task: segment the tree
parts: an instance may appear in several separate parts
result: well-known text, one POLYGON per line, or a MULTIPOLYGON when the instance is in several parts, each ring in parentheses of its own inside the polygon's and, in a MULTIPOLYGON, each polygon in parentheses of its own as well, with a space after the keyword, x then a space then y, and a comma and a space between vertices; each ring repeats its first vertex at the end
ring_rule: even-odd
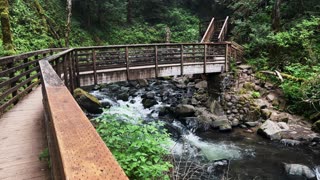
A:
POLYGON ((3 44, 4 50, 10 51, 14 51, 14 48, 13 43, 11 30, 9 16, 9 5, 8 0, 0 0, 0 4, 1 22, 1 28, 2 32, 3 44))
POLYGON ((71 24, 72 8, 72 0, 67 0, 67 21, 66 25, 65 38, 65 43, 66 47, 69 47, 70 44, 69 39, 69 34, 71 30, 71 24))
POLYGON ((275 0, 275 2, 272 14, 272 28, 274 32, 279 32, 280 30, 281 25, 280 22, 280 17, 281 19, 280 12, 281 0, 275 0))
POLYGON ((127 22, 128 24, 132 24, 132 0, 127 0, 127 22))

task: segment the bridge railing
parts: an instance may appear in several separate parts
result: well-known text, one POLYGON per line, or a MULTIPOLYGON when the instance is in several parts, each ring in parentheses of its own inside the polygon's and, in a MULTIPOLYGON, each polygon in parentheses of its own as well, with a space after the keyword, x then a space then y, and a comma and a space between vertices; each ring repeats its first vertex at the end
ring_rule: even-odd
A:
MULTIPOLYGON (((226 43, 186 43, 182 44, 149 44, 118 46, 93 47, 77 48, 75 49, 74 57, 75 55, 77 69, 81 72, 85 72, 87 74, 93 74, 94 84, 98 84, 98 74, 109 69, 113 69, 117 71, 122 70, 127 70, 127 80, 133 80, 135 76, 131 75, 131 69, 144 68, 142 67, 154 68, 155 77, 158 77, 160 67, 171 65, 176 66, 181 66, 181 75, 183 75, 183 66, 190 64, 199 64, 204 65, 216 62, 225 61, 226 43)), ((82 76, 79 73, 78 76, 82 76)))
POLYGON ((45 110, 45 122, 50 155, 52 174, 53 179, 113 179, 126 180, 128 179, 123 171, 111 153, 94 128, 73 97, 69 90, 71 90, 74 82, 73 76, 75 72, 74 55, 74 50, 70 49, 55 55, 45 58, 39 62, 42 77, 43 99, 45 110))
POLYGON ((43 50, 30 52, 18 55, 4 57, 0 57, 0 116, 13 105, 17 103, 20 99, 31 91, 32 91, 33 87, 37 86, 40 82, 40 69, 38 64, 39 60, 45 57, 50 56, 55 53, 60 51, 63 49, 47 49, 43 50))
POLYGON ((227 16, 224 22, 219 35, 218 38, 218 42, 222 42, 224 41, 227 34, 228 28, 228 24, 229 16, 227 16))
POLYGON ((204 33, 202 40, 201 38, 201 43, 210 42, 210 41, 215 30, 215 25, 214 18, 212 18, 205 32, 205 35, 204 33))

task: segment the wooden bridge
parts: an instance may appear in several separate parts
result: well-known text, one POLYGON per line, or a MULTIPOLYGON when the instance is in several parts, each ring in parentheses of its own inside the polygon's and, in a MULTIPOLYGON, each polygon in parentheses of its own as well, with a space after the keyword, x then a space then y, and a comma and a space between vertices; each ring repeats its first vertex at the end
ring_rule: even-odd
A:
POLYGON ((0 58, 0 179, 123 179, 127 179, 125 174, 74 99, 72 93, 75 88, 83 86, 120 81, 188 74, 218 73, 228 71, 232 61, 236 62, 242 60, 242 47, 233 42, 223 41, 227 31, 227 19, 221 25, 220 32, 217 38, 213 38, 216 34, 215 26, 219 26, 212 19, 200 43, 164 44, 131 45, 92 47, 65 49, 49 49, 26 53, 19 55, 0 58), (45 147, 49 147, 51 166, 51 171, 48 170, 46 163, 38 161, 38 157, 45 147), (215 39, 219 42, 209 42, 215 39))

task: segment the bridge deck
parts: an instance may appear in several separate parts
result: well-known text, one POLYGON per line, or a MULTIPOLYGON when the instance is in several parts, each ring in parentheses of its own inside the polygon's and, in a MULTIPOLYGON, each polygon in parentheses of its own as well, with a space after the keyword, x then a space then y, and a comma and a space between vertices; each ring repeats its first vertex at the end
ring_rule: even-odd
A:
POLYGON ((49 171, 45 162, 39 161, 39 154, 44 150, 46 146, 45 133, 43 121, 43 109, 41 88, 39 87, 32 92, 16 105, 8 112, 3 115, 0 120, 0 180, 6 180, 13 179, 11 180, 34 179, 49 179, 49 171))

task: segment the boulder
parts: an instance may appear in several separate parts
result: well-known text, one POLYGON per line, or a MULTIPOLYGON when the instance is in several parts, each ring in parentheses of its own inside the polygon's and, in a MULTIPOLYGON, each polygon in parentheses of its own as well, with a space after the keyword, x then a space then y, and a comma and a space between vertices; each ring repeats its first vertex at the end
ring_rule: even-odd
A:
POLYGON ((148 81, 145 79, 141 79, 137 80, 138 84, 142 87, 144 87, 148 86, 148 81))
POLYGON ((279 123, 271 121, 272 120, 266 120, 260 127, 258 130, 258 133, 272 140, 280 140, 281 138, 281 133, 282 131, 286 131, 290 128, 286 125, 284 124, 280 124, 279 126, 279 123))
POLYGON ((142 103, 144 107, 145 108, 149 108, 159 103, 154 99, 152 99, 144 98, 142 101, 142 103))
POLYGON ((206 89, 208 84, 207 85, 207 81, 206 80, 202 80, 204 81, 201 81, 195 84, 195 88, 200 89, 206 89))
POLYGON ((314 179, 316 176, 314 172, 308 167, 304 165, 298 164, 288 164, 284 163, 284 167, 287 174, 290 175, 298 176, 302 176, 308 179, 314 179))
POLYGON ((213 100, 210 98, 207 103, 208 106, 210 110, 210 112, 214 114, 215 115, 220 116, 224 115, 224 111, 222 107, 218 101, 217 100, 213 100))
POLYGON ((176 116, 183 117, 193 116, 195 112, 195 110, 194 106, 185 104, 179 104, 175 109, 175 111, 174 111, 176 115, 176 116))
POLYGON ((129 97, 129 94, 125 92, 118 94, 117 95, 117 99, 119 100, 128 101, 129 97))
POLYGON ((320 133, 320 120, 316 121, 312 126, 312 130, 318 133, 320 133))
POLYGON ((99 114, 103 112, 101 108, 102 108, 102 106, 98 99, 94 96, 83 90, 80 88, 78 88, 74 90, 74 97, 77 102, 83 109, 89 113, 95 114, 99 114))

